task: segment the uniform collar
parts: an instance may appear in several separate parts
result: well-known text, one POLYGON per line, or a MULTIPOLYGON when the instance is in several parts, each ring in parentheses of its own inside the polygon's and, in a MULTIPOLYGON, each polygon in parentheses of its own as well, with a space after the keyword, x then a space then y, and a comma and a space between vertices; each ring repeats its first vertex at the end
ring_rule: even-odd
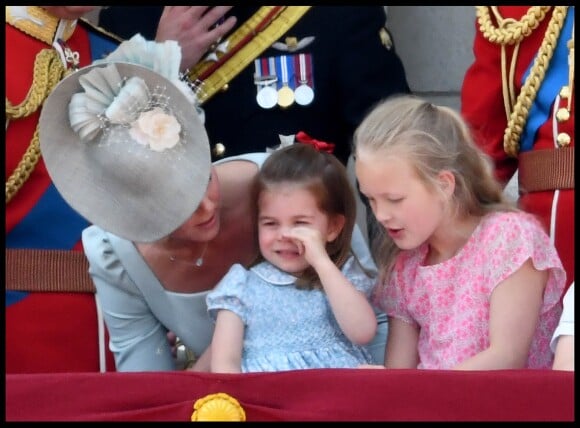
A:
POLYGON ((71 37, 76 26, 76 20, 70 20, 60 19, 47 12, 44 8, 36 6, 6 6, 6 23, 14 27, 36 39, 41 41, 49 45, 53 44, 55 38, 60 38, 66 41, 71 37))
POLYGON ((274 266, 268 262, 263 262, 249 269, 264 280, 274 285, 292 285, 296 283, 297 277, 282 271, 274 266))

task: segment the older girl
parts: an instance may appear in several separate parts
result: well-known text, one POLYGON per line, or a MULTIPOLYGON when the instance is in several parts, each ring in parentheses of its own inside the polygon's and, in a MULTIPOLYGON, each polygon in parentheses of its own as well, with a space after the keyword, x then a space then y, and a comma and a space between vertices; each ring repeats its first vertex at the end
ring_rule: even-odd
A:
POLYGON ((355 133, 356 173, 362 191, 369 199, 375 217, 384 229, 382 254, 379 258, 381 279, 375 296, 389 317, 390 324, 385 365, 390 368, 460 369, 467 370, 533 368, 551 368, 550 340, 561 311, 559 301, 565 282, 565 274, 557 252, 536 218, 511 206, 503 197, 501 188, 494 178, 489 160, 473 143, 469 130, 460 116, 454 111, 411 96, 390 98, 376 107, 364 120, 355 133))

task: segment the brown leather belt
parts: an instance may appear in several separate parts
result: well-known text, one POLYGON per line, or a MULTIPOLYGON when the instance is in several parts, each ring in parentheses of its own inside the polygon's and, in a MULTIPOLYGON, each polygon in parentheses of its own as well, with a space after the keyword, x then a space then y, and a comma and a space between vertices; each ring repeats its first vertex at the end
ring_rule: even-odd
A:
POLYGON ((6 290, 37 292, 62 292, 95 293, 95 288, 88 271, 89 265, 84 253, 77 251, 33 249, 12 249, 6 248, 5 257, 5 266, 6 270, 5 281, 6 290))
POLYGON ((525 193, 561 189, 574 189, 574 147, 563 147, 556 149, 551 149, 533 150, 519 153, 518 158, 518 180, 520 193, 525 193))

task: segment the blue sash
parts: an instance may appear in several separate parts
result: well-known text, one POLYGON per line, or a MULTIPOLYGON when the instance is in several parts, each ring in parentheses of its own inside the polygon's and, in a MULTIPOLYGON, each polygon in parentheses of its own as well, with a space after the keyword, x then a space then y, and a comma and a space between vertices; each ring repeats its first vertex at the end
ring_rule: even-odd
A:
POLYGON ((67 249, 72 249, 79 240, 83 229, 90 224, 71 208, 61 196, 52 182, 46 191, 35 205, 19 223, 7 234, 5 244, 7 248, 67 249))
MULTIPOLYGON (((547 121, 550 114, 550 110, 563 85, 568 85, 568 53, 567 42, 571 39, 574 20, 574 7, 570 6, 567 13, 563 27, 561 31, 551 60, 547 69, 543 80, 533 104, 530 109, 528 119, 521 136, 520 147, 520 151, 527 151, 532 149, 538 128, 547 121)), ((535 56, 522 79, 522 86, 528 76, 531 68, 535 60, 535 56)))
POLYGON ((89 37, 91 48, 91 60, 93 61, 104 58, 110 53, 117 48, 119 43, 101 34, 96 33, 89 31, 89 37))

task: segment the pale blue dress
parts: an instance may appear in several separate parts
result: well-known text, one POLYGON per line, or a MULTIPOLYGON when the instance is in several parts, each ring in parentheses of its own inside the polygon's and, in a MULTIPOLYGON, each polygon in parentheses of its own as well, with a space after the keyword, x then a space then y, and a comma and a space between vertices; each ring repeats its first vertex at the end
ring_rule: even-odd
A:
MULTIPOLYGON (((82 240, 85 253, 89 263, 89 272, 95 285, 98 308, 102 313, 110 337, 109 348, 113 352, 117 371, 163 371, 176 369, 176 361, 166 337, 167 330, 174 332, 190 350, 199 356, 209 345, 213 332, 213 324, 207 312, 206 299, 208 291, 196 293, 179 293, 166 290, 144 260, 133 243, 93 225, 83 231, 82 240)), ((361 263, 372 275, 376 275, 376 268, 360 229, 355 227, 352 240, 352 249, 361 263)), ((382 362, 388 329, 385 313, 377 313, 378 333, 369 347, 377 362, 382 362)), ((252 162, 260 167, 269 154, 265 153, 252 153, 223 159, 215 164, 239 159, 252 162)))
MULTIPOLYGON (((372 363, 371 356, 365 348, 354 344, 344 335, 335 318, 325 293, 320 289, 310 290, 298 289, 295 285, 296 277, 280 270, 268 262, 263 262, 247 270, 240 264, 233 265, 214 290, 209 293, 206 300, 210 316, 214 321, 219 310, 227 309, 238 315, 244 324, 244 335, 241 368, 242 372, 267 372, 300 369, 327 368, 355 368, 362 364, 372 363)), ((366 275, 352 256, 344 265, 342 271, 355 287, 369 297, 374 281, 366 275)))

